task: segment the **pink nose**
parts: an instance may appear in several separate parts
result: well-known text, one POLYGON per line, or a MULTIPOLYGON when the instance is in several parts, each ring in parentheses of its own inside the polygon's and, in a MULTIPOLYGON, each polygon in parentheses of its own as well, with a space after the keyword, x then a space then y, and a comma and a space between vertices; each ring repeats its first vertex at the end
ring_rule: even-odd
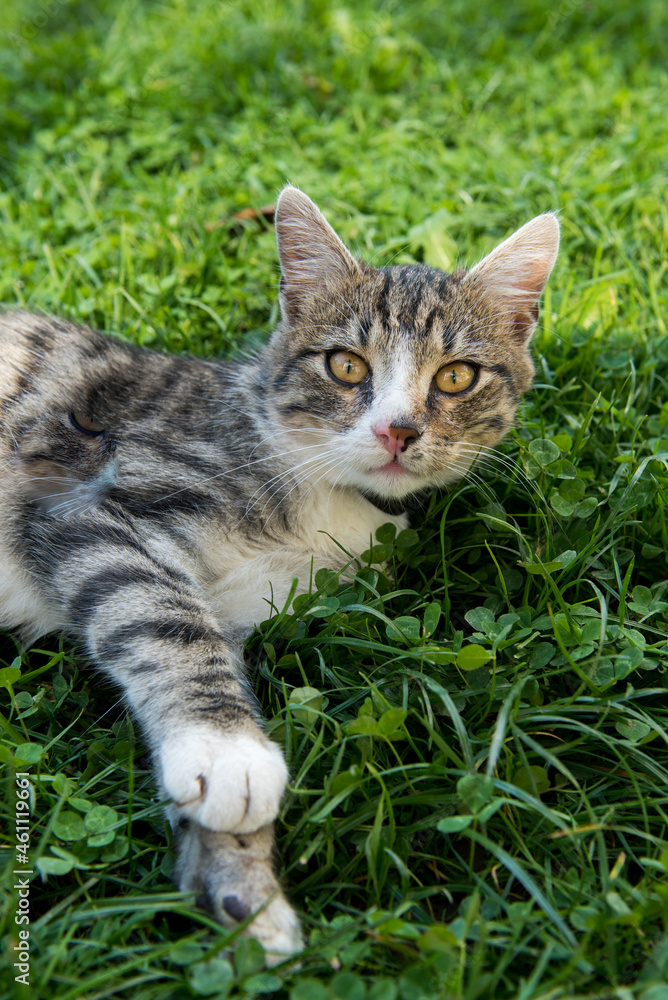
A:
POLYGON ((394 456, 404 451, 406 447, 406 442, 412 438, 417 438, 420 436, 418 430, 412 427, 387 425, 383 424, 375 427, 374 432, 388 452, 394 456))

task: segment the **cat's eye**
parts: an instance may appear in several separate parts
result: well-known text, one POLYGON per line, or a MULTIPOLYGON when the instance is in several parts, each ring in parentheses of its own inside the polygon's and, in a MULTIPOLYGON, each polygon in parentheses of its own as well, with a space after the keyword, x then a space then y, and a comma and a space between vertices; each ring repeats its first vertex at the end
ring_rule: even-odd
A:
POLYGON ((348 384, 357 384, 362 382, 369 372, 368 366, 364 360, 357 355, 346 351, 336 351, 328 357, 327 361, 329 369, 334 376, 339 380, 348 384))
POLYGON ((104 433, 104 429, 93 417, 81 412, 72 412, 69 417, 71 425, 80 432, 89 437, 101 437, 104 433))
POLYGON ((435 376, 435 381, 438 389, 446 393, 451 394, 459 393, 471 387, 475 380, 477 374, 477 370, 473 365, 463 362, 455 362, 447 365, 440 369, 435 376))

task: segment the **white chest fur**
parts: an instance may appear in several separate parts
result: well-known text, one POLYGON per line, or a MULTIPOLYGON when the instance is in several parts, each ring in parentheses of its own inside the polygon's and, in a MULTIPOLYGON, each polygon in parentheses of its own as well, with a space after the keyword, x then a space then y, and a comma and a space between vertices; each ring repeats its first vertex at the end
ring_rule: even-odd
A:
POLYGON ((297 594, 308 591, 313 574, 322 567, 339 570, 373 544, 376 529, 382 524, 392 521, 400 531, 407 525, 407 515, 389 516, 358 495, 347 491, 328 491, 321 497, 316 497, 302 510, 298 522, 279 544, 269 535, 250 540, 240 531, 222 537, 208 538, 205 548, 208 580, 206 586, 212 609, 223 626, 249 628, 282 608, 289 595, 294 578, 298 579, 297 594))

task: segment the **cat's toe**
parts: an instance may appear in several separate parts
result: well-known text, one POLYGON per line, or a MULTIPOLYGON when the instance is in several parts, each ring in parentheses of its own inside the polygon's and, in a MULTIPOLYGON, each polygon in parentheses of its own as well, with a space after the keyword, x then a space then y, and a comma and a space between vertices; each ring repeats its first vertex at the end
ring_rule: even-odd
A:
POLYGON ((247 734, 225 735, 206 729, 178 738, 162 749, 160 756, 163 789, 168 796, 180 807, 181 813, 194 819, 207 829, 241 834, 252 832, 273 821, 277 815, 287 778, 287 769, 280 748, 258 732, 258 738, 247 734))
MULTIPOLYGON (((280 963, 290 956, 302 950, 304 946, 299 919, 279 888, 276 884, 272 889, 268 898, 260 902, 258 911, 244 931, 244 936, 254 937, 263 945, 266 955, 266 965, 272 966, 280 963)), ((240 895, 215 893, 208 906, 224 926, 232 928, 248 918, 253 912, 251 900, 242 898, 253 896, 247 889, 238 889, 240 895)))
POLYGON ((300 923, 297 916, 292 908, 284 898, 279 898, 270 903, 265 910, 258 915, 250 925, 250 933, 260 941, 265 949, 266 961, 267 966, 274 966, 303 950, 304 946, 300 923))

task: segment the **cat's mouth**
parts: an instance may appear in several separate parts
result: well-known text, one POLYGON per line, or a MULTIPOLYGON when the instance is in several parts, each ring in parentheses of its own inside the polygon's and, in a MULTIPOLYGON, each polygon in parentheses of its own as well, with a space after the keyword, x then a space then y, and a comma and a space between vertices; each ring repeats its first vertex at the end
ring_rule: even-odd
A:
MULTIPOLYGON (((395 458, 381 465, 377 465, 367 469, 364 477, 367 481, 364 486, 376 496, 385 499, 392 498, 396 500, 408 496, 428 487, 429 483, 418 473, 406 467, 396 456, 395 458)), ((399 510, 393 511, 387 510, 386 513, 399 513, 399 510)))
POLYGON ((415 475, 400 462, 396 457, 382 466, 369 469, 368 472, 373 473, 380 473, 392 476, 415 475))

